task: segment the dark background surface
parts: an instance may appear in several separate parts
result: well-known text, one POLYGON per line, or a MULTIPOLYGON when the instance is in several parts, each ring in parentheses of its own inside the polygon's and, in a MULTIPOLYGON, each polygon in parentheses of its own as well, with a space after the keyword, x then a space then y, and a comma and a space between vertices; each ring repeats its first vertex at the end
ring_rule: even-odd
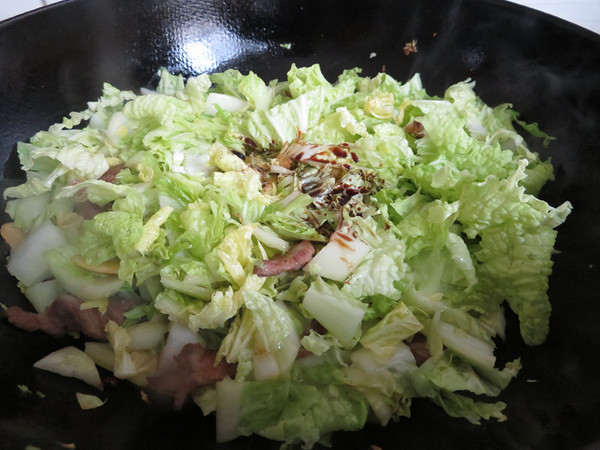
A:
MULTIPOLYGON (((600 447, 600 152, 600 36, 547 15, 505 2, 492 0, 310 1, 283 1, 70 0, 0 24, 0 189, 23 180, 15 155, 16 144, 98 97, 105 80, 124 90, 154 86, 159 66, 188 75, 234 68, 254 71, 265 79, 284 78, 289 66, 319 63, 331 82, 344 68, 363 67, 363 75, 373 76, 383 69, 402 82, 418 71, 429 94, 441 94, 448 85, 470 77, 477 82, 476 91, 489 105, 511 102, 527 122, 536 122, 557 139, 547 149, 531 145, 556 165, 556 180, 543 190, 543 198, 555 206, 570 199, 575 210, 560 228, 549 294, 553 305, 550 336, 544 345, 529 349, 522 344, 514 316, 509 317, 506 343, 497 351, 500 361, 522 355, 523 371, 499 398, 507 403, 508 422, 471 425, 466 420, 449 418, 441 409, 424 401, 413 402, 413 417, 384 428, 373 425, 360 432, 334 434, 334 449, 368 449, 373 443, 384 449, 588 449, 600 447), (419 52, 406 57, 401 47, 416 38, 419 52)), ((33 363, 51 351, 81 341, 56 340, 42 334, 21 332, 0 318, 0 449, 23 449, 27 443, 48 450, 74 443, 77 449, 221 449, 278 448, 278 444, 253 437, 220 445, 215 444, 214 417, 204 418, 198 408, 188 407, 178 413, 144 403, 137 389, 123 382, 100 395, 109 401, 101 408, 82 412, 76 402, 74 392, 96 393, 85 384, 31 368, 33 363), (33 394, 21 394, 18 385, 27 386, 33 394)), ((0 302, 9 305, 25 302, 14 281, 4 270, 8 248, 3 245, 0 260, 0 302)))

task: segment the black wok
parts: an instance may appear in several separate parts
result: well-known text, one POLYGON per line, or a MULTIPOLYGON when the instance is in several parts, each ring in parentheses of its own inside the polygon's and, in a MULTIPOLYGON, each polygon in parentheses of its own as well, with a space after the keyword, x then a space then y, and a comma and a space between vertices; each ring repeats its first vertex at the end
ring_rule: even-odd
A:
MULTIPOLYGON (((500 398, 508 403, 506 423, 489 422, 479 426, 446 416, 442 410, 426 402, 414 402, 413 417, 384 428, 373 425, 360 432, 334 434, 332 447, 342 449, 368 449, 371 444, 386 449, 582 449, 600 445, 600 174, 600 36, 557 19, 501 0, 411 0, 358 2, 346 0, 185 0, 70 0, 0 24, 0 134, 1 188, 23 181, 15 153, 16 144, 98 97, 104 80, 124 89, 153 86, 157 69, 162 66, 187 75, 233 68, 256 71, 263 78, 283 78, 290 64, 306 65, 318 62, 330 80, 345 68, 362 67, 367 76, 383 69, 401 81, 419 71, 430 94, 441 94, 447 85, 470 77, 477 82, 476 91, 491 105, 510 101, 526 121, 539 123, 542 129, 557 137, 548 149, 533 147, 554 161, 557 179, 543 191, 543 198, 555 206, 567 199, 574 204, 574 212, 560 228, 550 291, 553 308, 550 337, 544 345, 533 349, 523 346, 514 317, 509 317, 507 338, 498 355, 501 360, 521 355, 524 369, 500 398), (406 56, 401 47, 416 38, 418 52, 406 56)), ((29 444, 48 450, 65 448, 61 444, 74 444, 77 449, 105 449, 278 448, 278 444, 252 437, 216 446, 213 417, 204 418, 198 408, 189 407, 178 413, 146 404, 134 387, 122 382, 106 391, 107 403, 101 408, 82 412, 75 400, 74 392, 95 393, 82 383, 31 368, 32 363, 51 351, 79 341, 56 340, 42 334, 20 331, 0 318, 0 449, 22 449, 29 444)), ((3 267, 0 273, 0 301, 6 305, 25 304, 16 284, 3 267)), ((3 245, 0 265, 4 267, 8 248, 3 245)))

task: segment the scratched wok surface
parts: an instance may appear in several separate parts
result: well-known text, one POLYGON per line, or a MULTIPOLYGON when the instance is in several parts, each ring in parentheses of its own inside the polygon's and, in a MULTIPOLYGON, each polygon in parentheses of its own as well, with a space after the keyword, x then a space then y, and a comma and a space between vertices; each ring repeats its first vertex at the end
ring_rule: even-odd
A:
MULTIPOLYGON (((414 401, 411 418, 384 428, 371 424, 359 432, 333 434, 334 449, 367 449, 373 444, 385 449, 582 449, 600 446, 600 226, 600 36, 544 14, 502 1, 486 0, 315 1, 305 0, 185 0, 70 0, 0 24, 0 189, 24 180, 15 153, 17 143, 99 97, 104 80, 126 90, 153 86, 160 66, 188 75, 227 69, 253 70, 265 79, 282 78, 291 64, 304 65, 319 63, 330 80, 344 69, 360 66, 371 77, 383 68, 402 82, 419 71, 429 94, 442 94, 446 86, 470 77, 477 82, 476 92, 489 104, 512 103, 526 121, 539 123, 541 128, 557 138, 548 148, 533 147, 554 162, 557 178, 541 194, 553 206, 570 199, 575 211, 559 229, 554 272, 549 282, 553 311, 550 336, 545 344, 534 349, 523 346, 514 316, 508 316, 507 340, 496 353, 500 362, 521 355, 524 369, 499 398, 507 403, 508 422, 471 425, 466 420, 449 418, 442 410, 425 401, 414 401), (416 38, 418 52, 406 57, 401 47, 416 38)), ((75 392, 96 393, 83 383, 31 368, 33 363, 51 351, 82 342, 20 331, 0 318, 0 449, 22 449, 31 444, 46 450, 65 448, 60 444, 74 444, 77 449, 276 449, 280 445, 254 437, 215 445, 214 417, 203 417, 198 408, 188 407, 179 412, 143 402, 136 388, 123 382, 101 394, 109 400, 100 409, 81 411, 75 400, 75 392), (27 386, 33 394, 22 394, 17 385, 27 386)), ((6 305, 26 304, 15 283, 4 268, 8 248, 2 243, 0 261, 0 301, 6 305)))

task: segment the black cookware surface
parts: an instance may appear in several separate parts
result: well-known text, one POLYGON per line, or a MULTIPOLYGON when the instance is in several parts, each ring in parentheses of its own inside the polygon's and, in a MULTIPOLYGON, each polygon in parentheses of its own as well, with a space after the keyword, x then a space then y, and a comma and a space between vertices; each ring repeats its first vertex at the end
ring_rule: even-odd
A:
MULTIPOLYGON (((476 91, 489 105, 511 102, 527 122, 539 122, 541 128, 557 138, 547 149, 534 147, 546 157, 551 157, 556 169, 556 180, 543 190, 543 198, 555 206, 570 199, 575 210, 560 229, 549 292, 553 306, 550 337, 540 348, 526 348, 522 343, 514 317, 509 317, 507 338, 497 354, 500 360, 521 355, 524 369, 500 397, 508 404, 506 423, 489 422, 477 427, 461 419, 451 419, 440 409, 424 401, 414 401, 412 417, 383 428, 371 424, 361 432, 335 433, 332 442, 334 449, 369 449, 372 444, 384 449, 582 449, 600 446, 600 95, 600 36, 549 16, 499 0, 380 0, 364 1, 334 0, 69 0, 0 24, 0 189, 24 180, 15 155, 16 144, 98 97, 105 80, 124 90, 153 86, 160 66, 188 75, 234 68, 245 72, 252 70, 266 79, 283 78, 292 62, 302 66, 320 62, 324 74, 332 80, 344 69, 362 66, 364 75, 374 75, 382 69, 402 81, 419 71, 429 94, 442 94, 446 86, 469 77, 477 82, 476 91), (418 52, 405 56, 402 46, 416 39, 418 52)), ((258 438, 243 438, 227 444, 215 444, 214 417, 203 417, 199 409, 189 406, 178 412, 144 402, 137 389, 123 382, 101 394, 108 399, 103 407, 83 412, 75 401, 75 392, 96 393, 84 384, 30 367, 52 350, 82 342, 20 331, 0 318, 0 449, 24 449, 29 444, 46 450, 67 448, 88 449, 276 449, 280 445, 258 438)), ((4 268, 8 248, 1 244, 0 303, 12 305, 26 302, 4 268)))

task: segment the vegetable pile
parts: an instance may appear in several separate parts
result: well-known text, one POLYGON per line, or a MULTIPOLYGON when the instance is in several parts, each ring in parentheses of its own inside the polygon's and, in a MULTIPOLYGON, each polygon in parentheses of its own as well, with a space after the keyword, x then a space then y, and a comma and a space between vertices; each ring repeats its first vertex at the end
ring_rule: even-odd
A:
POLYGON ((497 368, 494 353, 495 343, 504 336, 504 309, 507 304, 518 316, 522 338, 527 345, 539 345, 546 339, 551 308, 547 294, 556 229, 572 210, 568 202, 554 208, 535 196, 553 175, 552 165, 530 149, 514 126, 546 141, 551 140, 534 125, 522 123, 508 104, 490 108, 475 94, 473 81, 460 82, 448 88, 443 97, 428 96, 417 74, 403 84, 384 73, 364 78, 359 69, 345 70, 332 85, 316 66, 290 68, 286 80, 266 83, 255 74, 233 70, 185 79, 161 68, 158 88, 137 94, 105 84, 101 98, 17 146, 27 182, 4 190, 11 222, 2 226, 2 235, 12 248, 8 267, 37 312, 11 306, 5 313, 15 326, 54 334, 79 333, 87 336, 84 351, 72 346, 35 363, 38 367, 77 377, 102 389, 96 365, 112 371, 116 377, 172 395, 178 408, 190 397, 207 414, 216 411, 218 441, 254 434, 307 447, 326 442, 332 431, 361 429, 368 419, 385 424, 410 414, 411 400, 418 397, 430 399, 454 418, 504 420, 504 403, 494 399, 520 371, 519 359, 497 368))

